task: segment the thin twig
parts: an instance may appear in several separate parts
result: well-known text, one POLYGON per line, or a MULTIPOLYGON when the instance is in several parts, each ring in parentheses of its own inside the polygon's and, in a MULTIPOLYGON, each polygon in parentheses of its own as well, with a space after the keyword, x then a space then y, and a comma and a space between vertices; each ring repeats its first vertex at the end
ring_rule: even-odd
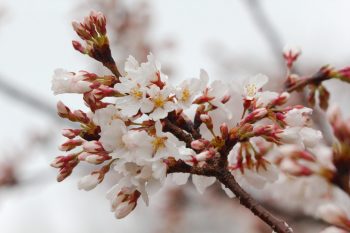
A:
POLYGON ((52 106, 41 100, 41 99, 34 96, 31 91, 25 91, 24 89, 20 89, 14 85, 9 82, 8 82, 6 78, 0 76, 0 92, 6 95, 10 98, 14 100, 24 104, 35 110, 39 111, 43 113, 52 119, 56 122, 61 124, 63 122, 57 115, 56 109, 52 107, 52 106))
POLYGON ((23 103, 32 108, 40 111, 53 118, 57 118, 57 115, 56 110, 49 105, 42 101, 38 98, 35 97, 31 94, 30 93, 20 89, 14 85, 11 84, 2 77, 0 77, 0 91, 5 94, 12 99, 17 101, 23 103))

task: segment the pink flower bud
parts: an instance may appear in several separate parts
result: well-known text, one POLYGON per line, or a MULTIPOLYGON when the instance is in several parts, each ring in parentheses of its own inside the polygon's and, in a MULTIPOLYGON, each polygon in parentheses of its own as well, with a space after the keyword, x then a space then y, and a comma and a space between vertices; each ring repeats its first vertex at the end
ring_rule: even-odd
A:
POLYGON ((70 109, 65 105, 64 106, 63 102, 59 101, 57 104, 57 109, 58 113, 61 117, 65 117, 66 116, 70 113, 70 109))
POLYGON ((343 81, 350 82, 350 67, 345 67, 347 68, 344 68, 338 71, 339 75, 342 76, 341 78, 343 81))
POLYGON ((63 136, 69 138, 69 139, 73 139, 74 138, 80 134, 82 130, 80 129, 63 129, 61 133, 62 133, 63 136))
POLYGON ((197 161, 198 162, 206 161, 208 159, 212 158, 215 154, 215 152, 210 150, 206 151, 204 151, 196 155, 195 154, 195 158, 197 161))
POLYGON ((124 218, 126 216, 136 207, 138 198, 140 197, 140 192, 136 190, 131 188, 125 187, 116 195, 112 198, 111 203, 111 208, 114 213, 115 211, 115 217, 118 219, 124 218))
POLYGON ((220 130, 222 138, 225 140, 227 139, 229 135, 229 131, 228 127, 226 123, 222 123, 220 127, 220 130))
POLYGON ((83 141, 84 142, 82 139, 78 139, 74 140, 75 139, 71 139, 62 144, 59 148, 59 150, 64 151, 68 151, 73 149, 78 146, 82 145, 83 141))
POLYGON ((79 154, 78 159, 82 161, 85 161, 92 164, 100 164, 107 160, 111 159, 111 155, 110 157, 107 153, 95 153, 97 154, 86 152, 82 152, 84 153, 79 154))
POLYGON ((92 153, 103 152, 105 151, 102 145, 99 141, 87 141, 83 143, 83 148, 85 152, 92 153))
POLYGON ((55 168, 59 168, 63 166, 65 162, 64 161, 65 156, 59 156, 55 158, 53 162, 51 162, 50 166, 54 167, 55 168))
POLYGON ((78 121, 84 123, 88 123, 90 120, 86 114, 87 113, 82 112, 84 111, 79 110, 75 110, 73 113, 73 114, 77 120, 78 121))
POLYGON ((245 117, 241 122, 241 124, 246 123, 252 123, 263 118, 267 115, 268 112, 266 108, 259 108, 257 109, 256 109, 245 117))
POLYGON ((285 104, 288 100, 290 96, 291 95, 287 92, 284 92, 280 94, 277 99, 274 100, 272 104, 274 105, 278 105, 277 106, 285 104))
POLYGON ((201 121, 205 124, 206 124, 207 128, 210 130, 214 129, 213 128, 213 124, 212 119, 208 114, 201 114, 200 117, 201 121))
POLYGON ((209 144, 205 142, 207 141, 206 140, 200 139, 198 140, 192 141, 191 143, 191 147, 196 150, 202 150, 209 144))
POLYGON ((73 48, 83 54, 86 54, 87 52, 85 47, 83 47, 81 43, 77 41, 73 40, 72 42, 73 48))

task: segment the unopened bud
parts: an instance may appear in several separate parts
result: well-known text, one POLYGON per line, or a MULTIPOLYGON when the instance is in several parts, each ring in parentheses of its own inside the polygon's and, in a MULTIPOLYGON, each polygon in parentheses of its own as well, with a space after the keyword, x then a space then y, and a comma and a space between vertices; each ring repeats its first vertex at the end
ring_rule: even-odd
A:
POLYGON ((229 130, 227 125, 226 123, 222 123, 220 127, 221 137, 225 140, 227 139, 229 134, 229 130))
POLYGON ((115 211, 115 217, 118 219, 124 218, 126 216, 136 207, 137 201, 140 196, 141 195, 139 191, 135 190, 133 190, 130 188, 125 187, 116 195, 112 198, 111 203, 111 208, 114 213, 115 211))
POLYGON ((81 43, 77 41, 73 40, 72 42, 73 48, 83 54, 86 54, 87 52, 85 47, 83 47, 81 43))
POLYGON ((85 142, 81 139, 69 139, 69 140, 62 144, 59 148, 59 150, 64 151, 68 151, 73 149, 77 147, 78 146, 82 145, 83 142, 85 142))
POLYGON ((196 155, 195 154, 195 159, 199 162, 206 161, 208 159, 212 158, 215 154, 215 152, 211 150, 207 150, 209 151, 204 151, 196 155))
POLYGON ((90 120, 87 115, 87 114, 80 110, 75 110, 73 113, 74 116, 76 117, 77 121, 84 123, 88 123, 90 120))
POLYGON ((300 164, 299 164, 295 161, 288 158, 285 159, 284 158, 280 164, 280 169, 285 172, 295 176, 309 176, 313 174, 313 171, 310 169, 300 164))
POLYGON ((78 189, 80 190, 82 189, 86 191, 89 191, 95 188, 103 179, 101 179, 100 173, 96 172, 83 177, 79 180, 78 185, 78 189))
POLYGON ((200 117, 201 121, 206 125, 209 130, 212 130, 213 129, 213 125, 212 118, 207 114, 201 114, 200 117))
POLYGON ((83 143, 83 148, 85 152, 92 153, 102 152, 105 151, 101 143, 102 142, 96 141, 87 141, 83 143))
POLYGON ((196 150, 202 150, 206 148, 208 146, 210 142, 206 140, 202 139, 198 139, 200 140, 195 140, 191 142, 191 147, 196 150))
POLYGON ((252 123, 257 121, 263 118, 267 115, 268 112, 266 108, 260 108, 256 109, 245 117, 242 121, 241 124, 244 123, 252 123))
POLYGON ((80 129, 63 129, 61 133, 62 133, 63 136, 69 138, 69 139, 73 139, 74 138, 80 134, 82 130, 80 129))
POLYGON ((57 104, 57 109, 59 116, 64 117, 65 117, 70 113, 70 109, 65 105, 64 106, 63 102, 59 101, 57 104))

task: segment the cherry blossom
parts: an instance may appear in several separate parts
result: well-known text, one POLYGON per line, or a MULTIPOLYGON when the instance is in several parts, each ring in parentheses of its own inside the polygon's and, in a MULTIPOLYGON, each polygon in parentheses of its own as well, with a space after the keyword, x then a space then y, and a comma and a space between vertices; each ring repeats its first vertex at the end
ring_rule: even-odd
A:
MULTIPOLYGON (((346 193, 350 188, 346 180, 349 173, 344 166, 348 160, 350 131, 348 122, 341 119, 339 110, 331 110, 330 122, 337 140, 333 148, 323 143, 322 131, 312 128, 312 115, 313 109, 303 105, 293 105, 289 99, 293 92, 310 86, 312 108, 317 89, 319 93, 320 107, 325 110, 328 106, 329 93, 321 83, 329 79, 344 79, 341 72, 329 67, 323 67, 313 76, 298 79, 294 79, 290 68, 300 54, 298 50, 288 49, 283 53, 287 63, 287 74, 286 89, 278 91, 263 91, 262 87, 269 81, 267 76, 259 74, 248 79, 238 93, 234 93, 231 84, 218 80, 210 82, 206 71, 201 70, 199 77, 185 80, 173 87, 168 80, 168 76, 161 71, 161 65, 152 54, 148 54, 146 62, 140 63, 130 55, 122 69, 117 66, 112 56, 106 30, 106 18, 100 13, 93 12, 81 23, 73 23, 74 30, 85 43, 85 47, 77 41, 72 42, 75 49, 102 63, 113 74, 101 76, 89 72, 70 73, 60 69, 55 72, 52 88, 54 94, 71 93, 81 93, 88 110, 72 110, 61 102, 57 104, 58 115, 72 122, 79 122, 78 127, 61 131, 66 140, 58 148, 68 154, 58 156, 51 164, 58 172, 57 181, 65 180, 81 162, 97 165, 93 171, 78 182, 78 188, 88 191, 102 183, 106 175, 114 174, 113 186, 107 195, 116 218, 124 218, 135 209, 140 198, 148 205, 150 197, 165 185, 168 177, 172 177, 175 184, 184 185, 190 177, 194 186, 200 194, 217 181, 228 197, 238 197, 242 204, 258 216, 277 233, 293 233, 292 229, 283 221, 274 216, 259 204, 243 189, 273 189, 269 198, 276 200, 289 199, 281 204, 292 205, 307 214, 346 230, 350 229, 349 206, 338 204, 350 202, 346 193), (243 106, 243 112, 237 112, 226 104, 233 100, 243 106), (243 93, 243 98, 231 99, 233 95, 243 93), (242 118, 238 120, 232 120, 233 112, 242 118)), ((335 228, 329 228, 323 232, 332 232, 335 228)))
POLYGON ((258 74, 258 75, 250 77, 245 83, 244 86, 244 98, 248 100, 252 100, 256 98, 261 89, 268 81, 268 77, 264 75, 260 74, 258 74))

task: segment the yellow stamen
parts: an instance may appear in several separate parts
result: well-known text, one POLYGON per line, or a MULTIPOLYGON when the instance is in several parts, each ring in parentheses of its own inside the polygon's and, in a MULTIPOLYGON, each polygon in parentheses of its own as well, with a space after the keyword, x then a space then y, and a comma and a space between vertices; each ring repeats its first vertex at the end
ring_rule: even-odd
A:
POLYGON ((164 98, 162 96, 158 96, 154 98, 153 101, 156 108, 159 108, 164 106, 165 102, 164 98))
POLYGON ((143 94, 142 90, 141 92, 140 89, 135 87, 136 88, 131 89, 130 94, 131 95, 136 98, 139 99, 141 99, 143 95, 143 94))
POLYGON ((165 147, 165 141, 168 139, 165 137, 155 137, 155 138, 152 142, 153 147, 154 151, 156 151, 161 148, 165 147))
POLYGON ((247 96, 252 97, 254 97, 256 93, 257 89, 256 85, 254 84, 248 84, 244 87, 246 88, 247 96))
POLYGON ((188 88, 185 88, 182 93, 181 100, 183 102, 187 102, 190 96, 190 92, 188 88))

